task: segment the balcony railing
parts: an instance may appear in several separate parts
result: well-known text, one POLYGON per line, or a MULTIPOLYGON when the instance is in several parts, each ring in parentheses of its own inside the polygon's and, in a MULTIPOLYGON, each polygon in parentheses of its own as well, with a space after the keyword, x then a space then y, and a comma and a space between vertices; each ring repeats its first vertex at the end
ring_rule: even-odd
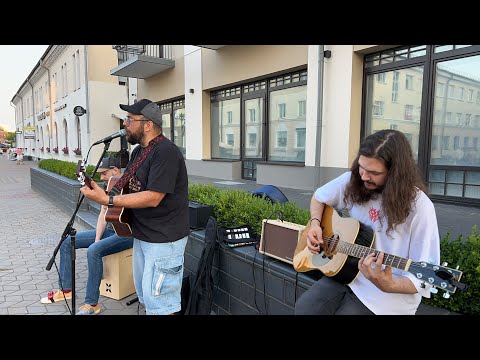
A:
POLYGON ((137 55, 142 55, 159 58, 163 58, 173 60, 172 49, 170 45, 113 45, 113 49, 117 50, 118 58, 118 65, 119 65, 137 55))
POLYGON ((113 49, 117 50, 118 62, 118 66, 110 71, 112 75, 146 79, 147 78, 174 67, 175 63, 173 57, 173 47, 170 45, 112 45, 113 49))

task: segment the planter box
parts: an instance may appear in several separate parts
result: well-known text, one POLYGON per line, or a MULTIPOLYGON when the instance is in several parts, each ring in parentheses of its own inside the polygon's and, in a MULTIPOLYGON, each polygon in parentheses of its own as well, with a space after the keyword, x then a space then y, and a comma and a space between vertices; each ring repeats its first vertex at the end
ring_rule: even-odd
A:
MULTIPOLYGON (((81 186, 79 182, 51 172, 35 167, 30 168, 31 184, 32 189, 38 192, 56 204, 68 213, 74 211, 76 207, 80 192, 79 190, 81 186)), ((88 205, 85 199, 81 205, 79 210, 88 210, 88 205)))
MULTIPOLYGON (((256 315, 260 314, 277 315, 294 315, 294 309, 295 301, 318 279, 322 276, 321 272, 313 270, 305 273, 297 273, 292 265, 268 256, 260 254, 253 245, 228 249, 216 247, 212 267, 212 274, 214 285, 214 297, 212 310, 215 314, 224 315, 256 315)), ((191 232, 186 248, 185 259, 185 273, 190 274, 191 284, 194 284, 197 274, 198 265, 205 243, 205 230, 191 232)), ((455 315, 456 313, 445 309, 433 307, 425 304, 420 304, 416 315, 455 315)))

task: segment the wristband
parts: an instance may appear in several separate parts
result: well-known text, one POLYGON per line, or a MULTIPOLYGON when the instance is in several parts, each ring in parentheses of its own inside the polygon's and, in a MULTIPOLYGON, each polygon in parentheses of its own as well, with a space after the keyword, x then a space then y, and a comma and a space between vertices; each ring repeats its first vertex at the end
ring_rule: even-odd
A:
POLYGON ((313 220, 317 220, 318 221, 320 226, 321 226, 321 221, 317 218, 312 218, 311 217, 310 222, 313 220))
POLYGON ((109 197, 108 208, 112 208, 114 206, 113 201, 113 197, 114 197, 113 195, 109 195, 109 197))

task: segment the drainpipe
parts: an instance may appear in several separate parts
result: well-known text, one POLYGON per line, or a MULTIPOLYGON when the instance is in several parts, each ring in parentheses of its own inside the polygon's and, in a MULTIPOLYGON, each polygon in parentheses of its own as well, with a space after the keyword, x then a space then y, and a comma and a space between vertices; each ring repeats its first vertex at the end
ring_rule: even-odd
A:
POLYGON ((31 87, 32 89, 32 107, 33 121, 33 125, 35 129, 34 134, 34 140, 35 152, 36 154, 38 150, 37 137, 36 126, 35 115, 34 96, 34 90, 33 86, 30 81, 30 79, 27 79, 27 81, 31 87))
POLYGON ((318 45, 318 61, 317 65, 318 69, 317 76, 318 96, 317 117, 316 140, 315 164, 314 179, 314 191, 321 186, 320 179, 321 146, 322 144, 321 140, 322 136, 322 122, 323 100, 323 89, 324 67, 324 45, 318 45))
MULTIPOLYGON (((50 136, 49 134, 51 146, 53 147, 53 112, 54 114, 53 109, 51 101, 52 100, 50 76, 50 69, 44 65, 44 61, 40 59, 40 66, 47 70, 48 83, 49 97, 48 101, 50 112, 50 136)), ((55 145, 58 147, 58 144, 55 145)))
POLYGON ((90 145, 90 114, 89 99, 88 78, 88 58, 87 49, 88 45, 85 45, 84 48, 85 68, 85 85, 86 103, 86 107, 88 110, 86 114, 87 118, 87 133, 88 145, 90 145))

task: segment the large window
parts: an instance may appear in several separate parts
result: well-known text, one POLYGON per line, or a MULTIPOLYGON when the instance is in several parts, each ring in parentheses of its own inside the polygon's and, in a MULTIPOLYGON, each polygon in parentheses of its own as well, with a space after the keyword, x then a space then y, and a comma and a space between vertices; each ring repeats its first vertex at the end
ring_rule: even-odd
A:
POLYGON ((411 143, 415 158, 418 159, 418 149, 420 126, 420 113, 422 97, 423 67, 415 66, 414 67, 393 71, 386 71, 384 76, 386 84, 380 83, 376 81, 377 74, 367 75, 365 92, 366 90, 367 101, 372 105, 366 105, 365 122, 367 135, 382 129, 395 129, 411 135, 411 143), (415 80, 418 85, 414 87, 399 87, 397 84, 403 80, 406 83, 410 84, 415 80), (392 95, 389 93, 390 89, 394 89, 392 95))
POLYGON ((411 144, 413 152, 420 170, 429 186, 430 194, 434 199, 480 205, 480 153, 478 146, 480 135, 480 110, 480 46, 448 45, 418 45, 386 50, 365 56, 364 136, 382 129, 397 129, 403 132, 411 144), (383 102, 383 116, 379 116, 381 102, 383 102), (378 79, 384 79, 388 86, 382 84, 378 79), (392 93, 386 93, 384 88, 390 89, 392 93), (424 75, 425 69, 430 71, 424 75))
POLYGON ((307 98, 306 94, 307 72, 303 71, 287 74, 234 87, 216 91, 211 93, 211 123, 212 159, 237 159, 249 162, 251 174, 255 174, 255 166, 252 162, 260 161, 304 163, 305 159, 306 121, 307 98))
POLYGON ((186 128, 185 123, 186 119, 185 112, 185 100, 182 99, 166 102, 159 105, 162 113, 162 128, 164 136, 166 137, 176 144, 185 158, 186 154, 186 128))
POLYGON ((211 118, 212 158, 231 159, 240 159, 240 87, 220 91, 215 94, 219 100, 211 104, 211 118))
POLYGON ((274 161, 291 162, 305 162, 305 152, 303 147, 297 147, 298 143, 304 141, 298 138, 299 134, 296 129, 305 128, 305 117, 299 115, 298 108, 298 104, 306 99, 306 85, 277 90, 270 92, 269 135, 269 139, 268 160, 274 161))

